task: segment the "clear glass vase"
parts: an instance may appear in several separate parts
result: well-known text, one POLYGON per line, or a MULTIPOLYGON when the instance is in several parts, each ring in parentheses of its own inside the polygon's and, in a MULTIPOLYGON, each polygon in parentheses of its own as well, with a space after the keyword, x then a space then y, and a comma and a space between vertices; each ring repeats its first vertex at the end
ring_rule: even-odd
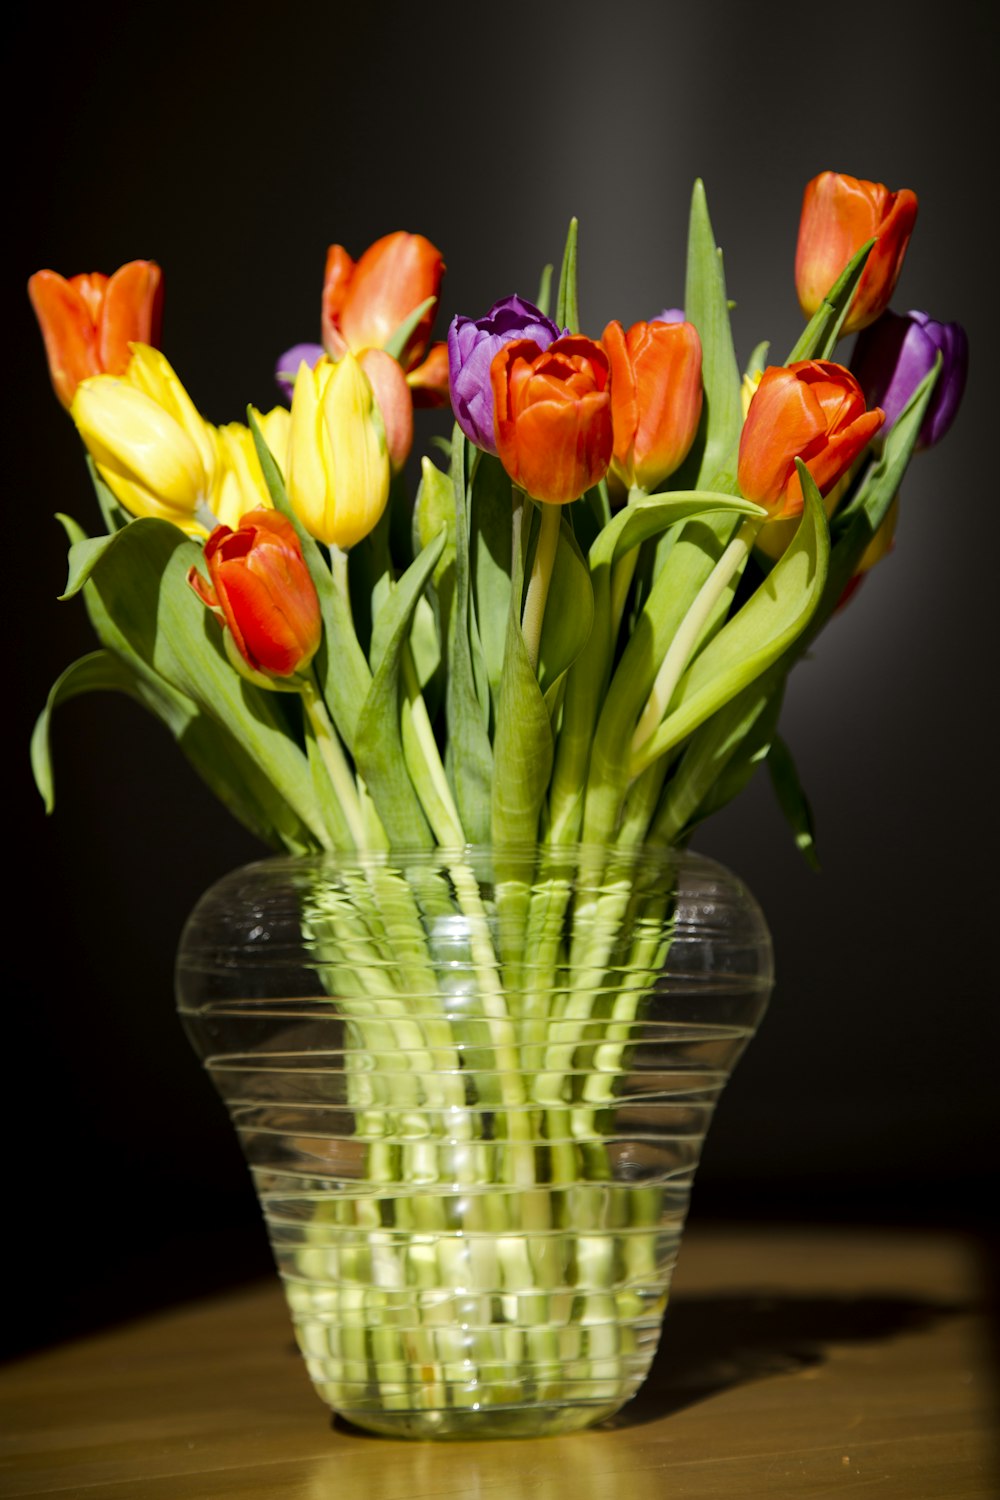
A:
POLYGON ((469 1438, 557 1433, 591 1424, 613 1414, 639 1389, 654 1356, 696 1166, 715 1101, 766 1007, 772 983, 771 943, 761 912, 744 886, 718 863, 686 852, 573 847, 269 859, 240 869, 208 890, 187 923, 177 961, 178 1000, 183 1023, 231 1114, 253 1174, 302 1353, 321 1398, 353 1424, 378 1433, 418 1438, 469 1438))

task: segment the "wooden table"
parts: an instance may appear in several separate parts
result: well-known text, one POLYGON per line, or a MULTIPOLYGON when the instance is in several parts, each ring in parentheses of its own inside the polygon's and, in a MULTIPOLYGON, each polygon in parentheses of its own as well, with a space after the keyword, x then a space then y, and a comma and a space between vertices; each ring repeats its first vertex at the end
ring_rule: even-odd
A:
POLYGON ((533 1441, 440 1444, 395 1442, 366 1437, 331 1423, 312 1391, 292 1341, 277 1281, 191 1305, 25 1360, 0 1373, 4 1459, 0 1493, 9 1496, 70 1496, 84 1500, 488 1500, 796 1500, 845 1493, 919 1500, 998 1500, 1000 1477, 990 1431, 998 1390, 988 1342, 986 1270, 975 1241, 915 1232, 691 1229, 686 1237, 660 1354, 646 1388, 615 1422, 599 1430, 533 1441))

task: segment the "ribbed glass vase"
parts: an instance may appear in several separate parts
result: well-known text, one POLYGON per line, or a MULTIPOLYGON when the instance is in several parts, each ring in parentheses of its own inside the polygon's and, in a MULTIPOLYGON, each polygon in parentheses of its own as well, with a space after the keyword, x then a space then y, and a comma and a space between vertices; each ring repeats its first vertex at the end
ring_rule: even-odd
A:
POLYGON ((177 970, 180 1015, 233 1119, 254 1177, 298 1340, 319 1395, 344 1418, 369 1431, 415 1438, 520 1436, 568 1431, 610 1416, 639 1389, 655 1352, 696 1166, 716 1099, 765 1009, 772 982, 771 944, 760 910, 744 886, 719 864, 685 852, 573 848, 492 851, 485 849, 266 860, 236 871, 205 894, 184 930, 177 970))

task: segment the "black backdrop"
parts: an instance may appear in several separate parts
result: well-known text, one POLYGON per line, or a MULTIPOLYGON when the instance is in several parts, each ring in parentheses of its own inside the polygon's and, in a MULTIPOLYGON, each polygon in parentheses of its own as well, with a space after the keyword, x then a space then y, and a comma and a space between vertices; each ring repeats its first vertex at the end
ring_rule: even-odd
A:
POLYGON ((272 401, 272 359, 293 340, 316 337, 324 249, 337 239, 354 252, 399 226, 428 234, 448 260, 438 332, 454 312, 478 313, 509 290, 532 295, 541 263, 558 258, 570 213, 581 217, 581 305, 588 332, 682 301, 686 210, 693 177, 703 176, 736 307, 738 356, 768 335, 778 358, 799 332, 791 266, 803 183, 827 166, 919 192, 921 213, 895 303, 964 322, 973 342, 966 406, 943 446, 917 459, 907 480, 896 549, 794 675, 783 721, 817 814, 823 874, 811 876, 793 849, 765 779, 703 831, 695 845, 738 870, 761 901, 774 933, 779 979, 769 1017, 722 1102, 695 1191, 694 1215, 988 1226, 996 1119, 995 805, 995 380, 989 372, 995 249, 989 240, 988 8, 949 5, 946 34, 919 33, 907 7, 708 6, 505 4, 473 19, 466 5, 151 9, 114 2, 61 34, 40 6, 13 22, 7 95, 8 376, 4 426, 5 668, 16 708, 6 733, 9 891, 6 899, 5 1178, 16 1346, 36 1343, 267 1269, 268 1253, 236 1141, 172 1014, 172 958, 185 914, 212 880, 260 851, 201 787, 159 727, 128 702, 104 696, 67 705, 54 726, 58 810, 46 820, 27 773, 27 736, 51 679, 91 644, 80 604, 58 604, 65 552, 55 510, 96 521, 75 432, 52 397, 23 285, 34 268, 109 270, 136 255, 159 259, 166 272, 165 348, 203 412, 217 422, 272 401))

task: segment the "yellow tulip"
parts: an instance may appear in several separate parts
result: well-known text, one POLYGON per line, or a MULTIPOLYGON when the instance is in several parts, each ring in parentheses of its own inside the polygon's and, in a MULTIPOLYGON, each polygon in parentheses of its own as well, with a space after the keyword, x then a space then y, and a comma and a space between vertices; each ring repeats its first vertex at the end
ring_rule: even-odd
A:
POLYGON ((301 363, 295 382, 291 410, 287 481, 290 502, 309 533, 326 544, 348 549, 371 532, 385 509, 389 493, 390 465, 382 417, 369 380, 354 355, 347 354, 335 362, 323 357, 313 369, 301 363))
MULTIPOLYGON (((235 530, 243 516, 260 507, 271 508, 271 500, 256 451, 253 435, 248 427, 240 423, 232 423, 214 429, 216 457, 215 476, 210 503, 211 509, 219 522, 235 530)), ((254 411, 254 415, 266 442, 281 470, 286 467, 290 416, 287 407, 277 407, 267 414, 254 411)))
POLYGON ((122 376, 96 375, 79 383, 69 411, 94 461, 101 478, 125 509, 135 516, 152 516, 170 521, 189 532, 203 534, 205 529, 196 518, 196 510, 209 494, 214 463, 211 447, 208 467, 202 447, 163 405, 122 376))
POLYGON ((203 419, 166 357, 157 349, 141 343, 134 343, 130 345, 132 356, 124 376, 128 381, 155 401, 170 415, 187 434, 198 450, 207 474, 212 475, 215 459, 215 451, 209 424, 203 419))

